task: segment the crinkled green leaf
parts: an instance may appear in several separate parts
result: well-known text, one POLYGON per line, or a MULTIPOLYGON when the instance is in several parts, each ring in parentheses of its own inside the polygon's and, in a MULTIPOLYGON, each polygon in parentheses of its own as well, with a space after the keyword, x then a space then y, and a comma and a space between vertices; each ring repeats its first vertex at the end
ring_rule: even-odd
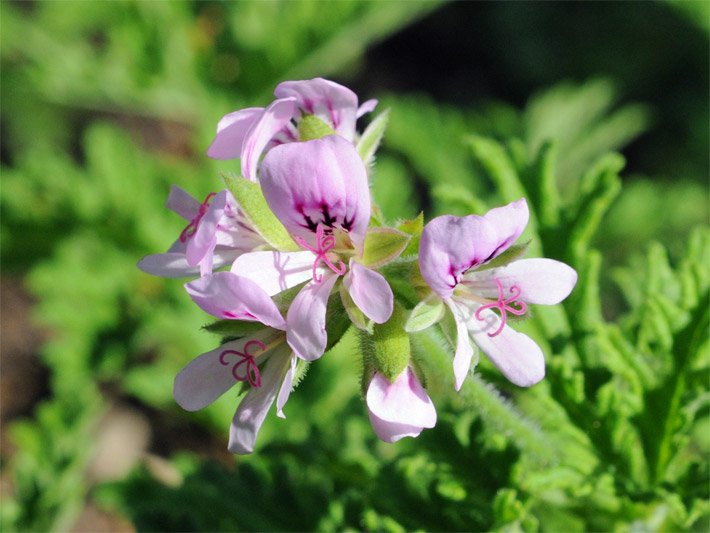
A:
POLYGON ((404 326, 405 331, 410 333, 423 330, 433 325, 443 318, 446 308, 444 303, 441 299, 434 295, 430 296, 415 306, 410 313, 404 326))
POLYGON ((393 228, 381 227, 371 227, 366 234, 362 259, 362 263, 369 268, 379 268, 390 263, 399 257, 406 248, 411 238, 407 233, 393 228))
POLYGON ((248 219, 269 244, 278 250, 285 251, 295 251, 299 249, 281 223, 272 212, 268 205, 258 184, 240 177, 223 175, 223 180, 239 204, 248 219))

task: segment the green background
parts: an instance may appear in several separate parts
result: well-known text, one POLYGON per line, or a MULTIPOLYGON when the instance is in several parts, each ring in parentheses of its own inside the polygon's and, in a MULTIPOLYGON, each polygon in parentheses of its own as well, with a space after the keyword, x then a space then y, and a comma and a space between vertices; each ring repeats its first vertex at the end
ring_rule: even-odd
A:
POLYGON ((0 529, 7 530, 358 530, 655 531, 708 529, 709 380, 708 317, 708 27, 708 2, 503 3, 363 2, 332 2, 0 2, 1 97, 2 428, 0 529), (449 347, 435 329, 411 339, 416 358, 438 378, 427 384, 440 418, 435 428, 390 446, 375 439, 359 392, 360 361, 353 332, 313 366, 288 402, 285 421, 269 415, 252 456, 235 458, 226 451, 227 431, 237 398, 230 392, 203 413, 184 413, 172 400, 172 377, 193 357, 214 347, 220 339, 200 329, 209 318, 188 300, 179 280, 153 278, 134 267, 142 255, 164 251, 183 227, 163 206, 172 182, 200 198, 220 187, 219 173, 238 171, 238 161, 211 161, 205 154, 220 116, 239 108, 267 105, 277 82, 319 76, 335 79, 391 113, 372 179, 372 192, 386 219, 476 213, 526 195, 533 211, 529 255, 562 259, 579 270, 580 283, 564 305, 537 310, 520 328, 543 345, 548 367, 546 381, 527 391, 511 385, 484 359, 458 395, 452 389, 449 347))

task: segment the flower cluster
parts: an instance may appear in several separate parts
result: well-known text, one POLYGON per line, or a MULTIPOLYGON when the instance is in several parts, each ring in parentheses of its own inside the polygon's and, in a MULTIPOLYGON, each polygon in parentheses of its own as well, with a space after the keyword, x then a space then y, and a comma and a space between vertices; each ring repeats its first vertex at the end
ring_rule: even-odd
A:
POLYGON ((227 188, 207 195, 201 203, 176 186, 171 189, 167 205, 187 222, 168 252, 146 256, 138 265, 143 271, 163 277, 193 277, 185 286, 190 297, 204 311, 218 319, 219 330, 228 334, 221 346, 194 359, 175 377, 174 396, 179 405, 192 412, 208 405, 237 384, 246 390, 231 424, 229 450, 235 453, 252 453, 257 434, 274 400, 280 417, 300 368, 324 355, 350 325, 359 329, 363 356, 365 398, 372 427, 380 439, 391 443, 436 425, 436 410, 424 387, 421 366, 411 354, 409 334, 454 319, 449 336, 455 349, 453 371, 456 390, 462 386, 478 348, 515 384, 529 387, 543 378, 545 364, 542 352, 533 340, 509 327, 508 317, 526 315, 529 304, 555 304, 567 297, 577 280, 574 269, 550 259, 518 259, 522 248, 512 245, 527 226, 529 214, 524 198, 480 216, 440 216, 422 227, 421 218, 387 228, 372 206, 369 187, 371 160, 384 130, 386 113, 374 119, 361 135, 356 129, 356 119, 376 108, 375 99, 359 105, 355 93, 331 80, 317 79, 281 83, 275 90, 276 99, 269 107, 238 110, 223 117, 207 155, 217 159, 240 158, 242 176, 226 178, 227 188), (422 288, 418 304, 394 291, 387 276, 401 276, 401 270, 388 267, 408 265, 409 284, 422 288))

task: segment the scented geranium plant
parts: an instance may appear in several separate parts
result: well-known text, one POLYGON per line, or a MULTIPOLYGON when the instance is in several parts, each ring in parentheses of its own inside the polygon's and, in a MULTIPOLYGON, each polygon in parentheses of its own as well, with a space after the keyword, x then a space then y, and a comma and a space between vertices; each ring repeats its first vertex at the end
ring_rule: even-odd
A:
POLYGON ((234 386, 245 389, 231 426, 229 449, 235 453, 252 453, 260 426, 274 401, 281 418, 288 395, 307 365, 317 360, 351 328, 358 329, 364 399, 374 432, 384 441, 393 442, 435 426, 438 415, 424 385, 428 380, 423 362, 412 354, 410 334, 438 327, 450 341, 455 386, 457 391, 475 368, 480 348, 513 384, 530 388, 545 377, 545 357, 538 344, 509 325, 512 318, 524 319, 531 304, 555 305, 568 297, 577 280, 576 272, 564 263, 542 258, 522 259, 527 245, 515 243, 528 223, 529 213, 525 197, 487 212, 463 217, 441 216, 424 225, 423 216, 388 227, 373 206, 369 185, 373 156, 385 131, 386 113, 375 118, 361 135, 356 130, 356 120, 377 106, 373 99, 360 105, 354 92, 329 80, 318 79, 280 83, 275 92, 276 100, 266 108, 249 108, 230 113, 221 120, 207 155, 221 159, 241 158, 241 176, 225 177, 226 189, 211 193, 201 203, 179 188, 172 188, 167 205, 188 222, 166 254, 149 255, 138 264, 144 271, 165 277, 195 277, 185 285, 188 294, 201 309, 219 320, 212 327, 224 334, 223 344, 191 361, 175 378, 174 397, 187 410, 202 409, 234 386))

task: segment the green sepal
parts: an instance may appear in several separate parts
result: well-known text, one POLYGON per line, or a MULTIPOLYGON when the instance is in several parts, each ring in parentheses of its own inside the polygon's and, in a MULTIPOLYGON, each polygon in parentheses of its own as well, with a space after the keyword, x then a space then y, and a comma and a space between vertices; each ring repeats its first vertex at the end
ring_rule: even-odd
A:
POLYGON ((364 250, 361 262, 366 266, 370 268, 378 268, 391 262, 398 258, 406 248, 411 238, 409 235, 394 228, 384 227, 370 227, 367 232, 364 245, 364 250))
POLYGON ((268 327, 259 322, 234 320, 219 320, 204 326, 203 329, 211 333, 215 333, 224 337, 239 338, 253 334, 268 327))
POLYGON ((373 321, 368 319, 361 310, 357 307, 345 286, 341 284, 339 291, 341 301, 346 312, 351 321, 357 328, 370 334, 373 334, 373 321))
POLYGON ((358 141, 356 147, 359 154, 366 165, 372 161, 386 129, 389 117, 389 108, 376 117, 367 127, 358 141))
POLYGON ((369 364, 377 371, 384 375, 390 382, 394 382, 399 375, 407 368, 411 357, 411 350, 409 336, 404 330, 405 312, 397 305, 389 321, 383 324, 375 324, 372 336, 362 332, 360 336, 360 343, 363 351, 366 369, 369 364))
POLYGON ((478 267, 478 270, 483 270, 501 267, 506 265, 518 259, 524 255, 527 250, 530 241, 517 245, 511 246, 502 253, 490 261, 478 267))
POLYGON ((308 141, 322 138, 323 137, 336 134, 336 131, 328 124, 316 116, 309 114, 305 114, 300 120, 298 125, 299 141, 308 141))
POLYGON ((286 229, 276 217, 269 207, 260 188, 259 184, 237 176, 223 175, 223 180, 249 221, 270 246, 281 251, 298 251, 298 246, 291 238, 286 229))
POLYGON ((417 304, 411 312, 404 327, 406 332, 414 332, 421 331, 440 321, 444 317, 445 311, 445 304, 439 297, 432 293, 428 297, 417 304))
POLYGON ((400 222, 395 228, 410 235, 410 240, 407 246, 401 255, 403 256, 416 255, 418 254, 421 235, 424 227, 424 219, 423 212, 420 212, 416 218, 400 222))
POLYGON ((305 376, 308 370, 310 363, 298 357, 295 371, 292 382, 292 390, 294 390, 301 382, 305 376))

